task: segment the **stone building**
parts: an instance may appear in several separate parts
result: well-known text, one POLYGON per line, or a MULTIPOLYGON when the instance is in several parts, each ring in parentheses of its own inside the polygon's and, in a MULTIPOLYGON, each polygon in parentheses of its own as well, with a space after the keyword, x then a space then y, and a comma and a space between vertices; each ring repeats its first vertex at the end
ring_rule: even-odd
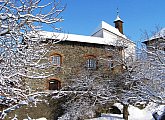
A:
POLYGON ((134 60, 135 54, 135 44, 130 40, 123 34, 123 22, 118 15, 114 22, 116 27, 114 27, 103 21, 101 23, 95 32, 90 36, 79 35, 73 34, 60 33, 50 32, 44 31, 40 32, 41 37, 46 40, 61 40, 55 44, 47 45, 51 49, 45 56, 48 58, 43 61, 46 63, 48 63, 52 66, 47 69, 43 69, 44 73, 48 73, 50 76, 47 78, 41 79, 35 78, 37 79, 28 79, 27 82, 33 90, 59 90, 63 86, 69 85, 72 79, 79 78, 83 76, 87 78, 98 75, 97 79, 108 79, 113 77, 113 76, 122 72, 122 65, 120 64, 120 60, 132 58, 132 56, 134 60))
POLYGON ((157 50, 161 50, 165 51, 165 28, 162 29, 150 38, 144 41, 143 43, 146 45, 147 49, 148 50, 152 51, 157 50))
POLYGON ((145 75, 147 79, 145 82, 147 84, 151 87, 152 90, 157 92, 157 96, 159 96, 164 95, 165 91, 165 85, 164 81, 165 77, 165 65, 164 67, 165 59, 165 28, 162 29, 156 33, 151 37, 143 42, 147 48, 143 50, 143 51, 146 63, 143 65, 146 65, 142 68, 145 70, 145 75), (148 74, 146 71, 149 71, 148 74))

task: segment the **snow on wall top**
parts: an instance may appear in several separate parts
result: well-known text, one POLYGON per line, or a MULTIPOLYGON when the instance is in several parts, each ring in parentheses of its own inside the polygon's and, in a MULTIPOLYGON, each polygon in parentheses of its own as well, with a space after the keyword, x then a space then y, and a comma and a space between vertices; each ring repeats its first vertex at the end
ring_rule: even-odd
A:
POLYGON ((103 29, 104 29, 112 33, 125 39, 127 39, 127 37, 121 33, 120 33, 118 29, 112 26, 104 21, 101 22, 101 23, 92 36, 93 36, 99 31, 103 29))

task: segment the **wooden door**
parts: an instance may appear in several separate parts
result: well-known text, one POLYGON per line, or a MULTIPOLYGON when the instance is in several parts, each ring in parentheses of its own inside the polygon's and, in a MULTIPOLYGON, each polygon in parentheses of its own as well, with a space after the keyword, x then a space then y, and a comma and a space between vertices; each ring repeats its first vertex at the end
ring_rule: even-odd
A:
POLYGON ((50 80, 49 83, 49 90, 59 90, 61 87, 61 82, 57 80, 50 80))

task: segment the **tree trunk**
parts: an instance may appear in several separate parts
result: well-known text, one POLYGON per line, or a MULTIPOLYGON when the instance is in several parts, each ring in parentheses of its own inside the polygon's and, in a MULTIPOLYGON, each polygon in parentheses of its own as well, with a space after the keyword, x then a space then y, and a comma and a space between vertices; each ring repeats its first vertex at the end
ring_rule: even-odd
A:
POLYGON ((123 118, 126 120, 128 120, 128 114, 129 116, 128 107, 130 105, 127 104, 123 104, 123 118))

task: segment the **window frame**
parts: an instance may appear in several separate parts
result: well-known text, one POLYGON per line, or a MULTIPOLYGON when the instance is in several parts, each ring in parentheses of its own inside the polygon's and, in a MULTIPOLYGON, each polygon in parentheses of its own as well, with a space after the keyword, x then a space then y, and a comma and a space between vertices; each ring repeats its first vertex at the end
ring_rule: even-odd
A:
POLYGON ((97 67, 97 61, 96 56, 92 55, 86 55, 85 58, 86 59, 85 63, 85 67, 88 69, 90 69, 95 70, 97 67))
POLYGON ((109 58, 108 63, 108 67, 111 71, 112 70, 114 66, 112 58, 109 58))
POLYGON ((112 56, 108 56, 107 59, 107 69, 112 70, 114 69, 114 65, 113 58, 112 56))
POLYGON ((96 59, 92 58, 88 58, 90 59, 87 59, 86 63, 86 67, 89 69, 96 69, 96 59))
POLYGON ((62 55, 57 53, 52 53, 54 54, 51 54, 49 59, 50 59, 51 64, 57 66, 61 66, 62 62, 62 55))

